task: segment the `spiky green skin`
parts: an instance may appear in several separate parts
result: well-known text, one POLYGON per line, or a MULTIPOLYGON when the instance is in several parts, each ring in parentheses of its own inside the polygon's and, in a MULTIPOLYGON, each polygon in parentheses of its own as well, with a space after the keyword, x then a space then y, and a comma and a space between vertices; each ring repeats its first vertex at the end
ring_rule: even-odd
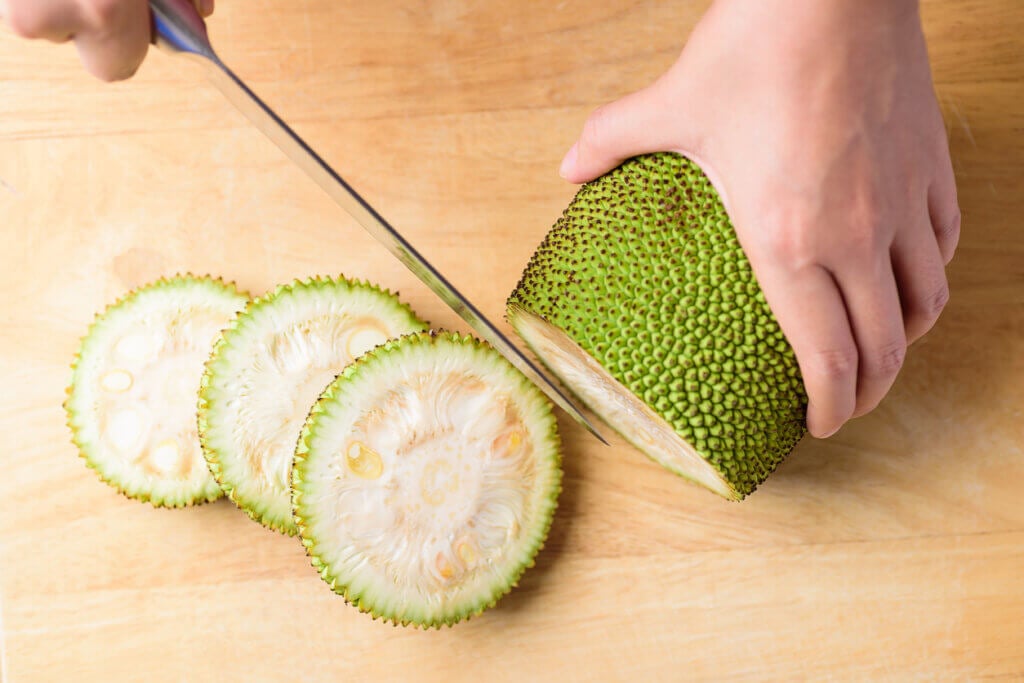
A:
POLYGON ((429 628, 438 628, 471 618, 492 607, 517 584, 523 573, 535 564, 536 555, 543 547, 553 520, 561 487, 561 443, 551 405, 539 390, 488 345, 470 336, 456 333, 430 331, 391 340, 369 352, 347 367, 327 388, 310 412, 299 440, 292 469, 292 496, 294 516, 300 537, 314 568, 330 588, 362 612, 396 625, 429 628), (516 561, 505 575, 505 580, 491 586, 491 590, 467 600, 445 614, 429 616, 418 605, 402 605, 400 609, 390 609, 371 596, 352 591, 343 576, 321 557, 321 540, 311 530, 311 520, 316 513, 304 500, 311 486, 307 474, 314 459, 345 457, 336 450, 317 447, 324 424, 335 411, 344 410, 349 396, 358 391, 364 379, 372 382, 377 368, 384 364, 401 363, 403 357, 426 347, 437 354, 439 365, 443 366, 451 355, 452 345, 470 347, 489 363, 495 363, 516 380, 518 389, 535 407, 535 419, 541 420, 541 437, 536 440, 545 453, 538 464, 551 472, 547 489, 541 492, 542 506, 522 529, 530 535, 516 561))
POLYGON ((344 298, 355 290, 375 293, 405 319, 408 330, 427 329, 427 323, 419 319, 408 305, 398 300, 395 294, 372 283, 342 278, 327 278, 317 276, 279 286, 266 294, 252 299, 241 313, 232 320, 215 341, 200 386, 197 415, 200 443, 209 468, 224 494, 251 518, 269 529, 293 536, 298 532, 291 516, 274 515, 262 497, 245 495, 225 472, 224 453, 214 442, 211 435, 216 419, 214 413, 221 402, 238 400, 237 396, 221 391, 217 385, 217 377, 232 372, 232 366, 227 354, 237 338, 246 335, 257 323, 261 316, 272 315, 275 307, 285 304, 294 297, 305 292, 325 293, 333 297, 344 298))
MULTIPOLYGON (((532 312, 563 331, 609 373, 658 414, 727 480, 738 499, 750 493, 771 473, 804 435, 807 399, 795 355, 769 309, 721 201, 708 179, 694 163, 676 154, 664 153, 633 158, 608 174, 583 186, 535 253, 508 301, 508 317, 515 326, 517 309, 532 312)), ((622 435, 643 449, 630 433, 622 435)))
POLYGON ((242 308, 250 295, 239 291, 234 283, 209 276, 196 276, 190 273, 181 273, 168 278, 162 278, 127 293, 96 315, 71 365, 72 379, 66 391, 67 397, 63 406, 67 415, 67 424, 71 432, 73 442, 88 467, 94 470, 103 481, 128 498, 149 503, 156 507, 177 508, 214 501, 222 496, 220 488, 212 478, 206 487, 189 492, 182 491, 176 496, 156 496, 152 490, 143 486, 128 484, 107 471, 106 458, 97 444, 84 440, 82 435, 85 427, 83 415, 76 407, 77 394, 76 389, 81 383, 81 360, 95 352, 94 346, 113 315, 128 311, 153 291, 184 291, 190 288, 206 288, 225 296, 237 298, 238 308, 242 308))

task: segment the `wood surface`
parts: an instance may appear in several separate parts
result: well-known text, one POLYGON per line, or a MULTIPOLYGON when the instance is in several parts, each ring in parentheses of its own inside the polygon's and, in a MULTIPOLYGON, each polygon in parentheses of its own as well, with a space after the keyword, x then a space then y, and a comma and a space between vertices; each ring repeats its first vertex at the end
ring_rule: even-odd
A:
MULTIPOLYGON (((880 408, 826 441, 806 440, 765 486, 743 503, 728 503, 663 471, 617 438, 605 448, 567 419, 560 419, 565 446, 565 488, 548 544, 516 590, 485 615, 450 629, 426 632, 383 625, 349 607, 316 576, 297 541, 264 530, 225 501, 182 511, 157 510, 119 496, 84 467, 70 443, 61 405, 74 351, 94 313, 130 288, 178 270, 223 275, 256 294, 296 277, 341 273, 386 284, 437 326, 466 329, 450 312, 240 117, 189 63, 154 54, 131 82, 106 87, 81 73, 72 47, 22 42, 0 30, 0 322, 0 550, 3 680, 10 683, 54 681, 215 681, 1012 680, 1024 677, 1024 9, 1019 0, 930 0, 923 10, 939 95, 947 118, 964 219, 960 250, 949 271, 953 299, 935 330, 912 349, 898 383, 880 408)), ((488 314, 496 319, 530 254, 575 190, 557 176, 557 164, 590 109, 649 82, 671 63, 706 2, 569 1, 556 3, 381 0, 223 0, 209 26, 221 55, 488 314)))

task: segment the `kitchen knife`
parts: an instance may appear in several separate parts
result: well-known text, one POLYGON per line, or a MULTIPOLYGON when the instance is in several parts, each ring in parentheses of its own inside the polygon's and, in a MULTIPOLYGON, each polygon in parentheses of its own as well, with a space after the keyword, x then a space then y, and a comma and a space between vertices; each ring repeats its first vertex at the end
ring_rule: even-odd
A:
POLYGON ((470 302, 464 297, 405 239, 234 73, 216 55, 209 40, 205 24, 189 0, 149 0, 154 22, 155 43, 165 51, 193 58, 204 65, 211 81, 245 116, 370 233, 469 324, 472 329, 496 349, 553 401, 604 443, 605 439, 565 394, 470 302))

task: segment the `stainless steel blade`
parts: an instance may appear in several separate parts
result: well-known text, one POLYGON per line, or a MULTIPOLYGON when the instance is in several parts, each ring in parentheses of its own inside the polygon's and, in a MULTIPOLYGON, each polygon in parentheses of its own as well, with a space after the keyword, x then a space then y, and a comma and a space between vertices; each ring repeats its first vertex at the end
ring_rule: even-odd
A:
POLYGON ((211 81, 246 117, 371 234, 460 316, 479 336, 488 342, 553 401, 601 441, 607 443, 594 426, 552 380, 534 364, 438 271, 234 73, 217 57, 207 36, 205 25, 188 0, 151 0, 157 45, 168 51, 198 58, 206 66, 211 81))

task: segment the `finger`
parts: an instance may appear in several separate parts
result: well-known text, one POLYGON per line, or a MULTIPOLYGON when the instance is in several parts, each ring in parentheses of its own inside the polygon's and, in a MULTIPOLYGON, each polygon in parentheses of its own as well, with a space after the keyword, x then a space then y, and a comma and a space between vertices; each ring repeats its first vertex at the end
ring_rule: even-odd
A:
POLYGON ((209 17, 214 11, 214 0, 193 0, 193 3, 196 9, 203 18, 209 17))
POLYGON ((949 299, 949 290, 944 267, 944 260, 930 222, 923 221, 916 228, 898 232, 891 251, 891 257, 901 305, 907 344, 913 343, 932 328, 949 299))
POLYGON ((86 70, 101 80, 110 81, 126 79, 135 73, 145 57, 151 38, 151 21, 147 2, 143 0, 100 0, 92 4, 96 9, 87 27, 75 34, 75 43, 86 70))
POLYGON ((941 142, 941 153, 937 176, 929 189, 928 198, 928 208, 932 225, 944 263, 948 264, 952 258, 959 240, 961 224, 961 215, 958 202, 956 184, 947 141, 944 136, 941 142))
POLYGON ((70 39, 82 21, 80 9, 76 3, 65 0, 36 0, 31 3, 24 2, 4 3, 0 8, 3 18, 14 33, 18 36, 30 39, 43 39, 61 43, 70 39))
POLYGON ((585 123, 580 136, 565 156, 560 167, 560 174, 570 182, 581 183, 591 180, 616 167, 629 158, 641 154, 688 147, 680 136, 681 123, 685 123, 686 115, 671 104, 671 100, 660 83, 656 83, 599 108, 592 113, 585 123))
POLYGON ((858 352, 857 399, 853 417, 860 416, 875 408, 891 387, 904 359, 906 347, 906 336, 898 291, 889 253, 885 251, 862 261, 851 259, 843 263, 840 270, 833 270, 845 303, 858 352))
POLYGON ((778 265, 781 261, 774 258, 759 258, 753 253, 751 261, 770 308, 795 353, 808 396, 807 427, 811 434, 819 439, 831 436, 852 416, 856 401, 858 358, 857 349, 840 292, 832 277, 824 268, 809 266, 795 272, 778 265))

